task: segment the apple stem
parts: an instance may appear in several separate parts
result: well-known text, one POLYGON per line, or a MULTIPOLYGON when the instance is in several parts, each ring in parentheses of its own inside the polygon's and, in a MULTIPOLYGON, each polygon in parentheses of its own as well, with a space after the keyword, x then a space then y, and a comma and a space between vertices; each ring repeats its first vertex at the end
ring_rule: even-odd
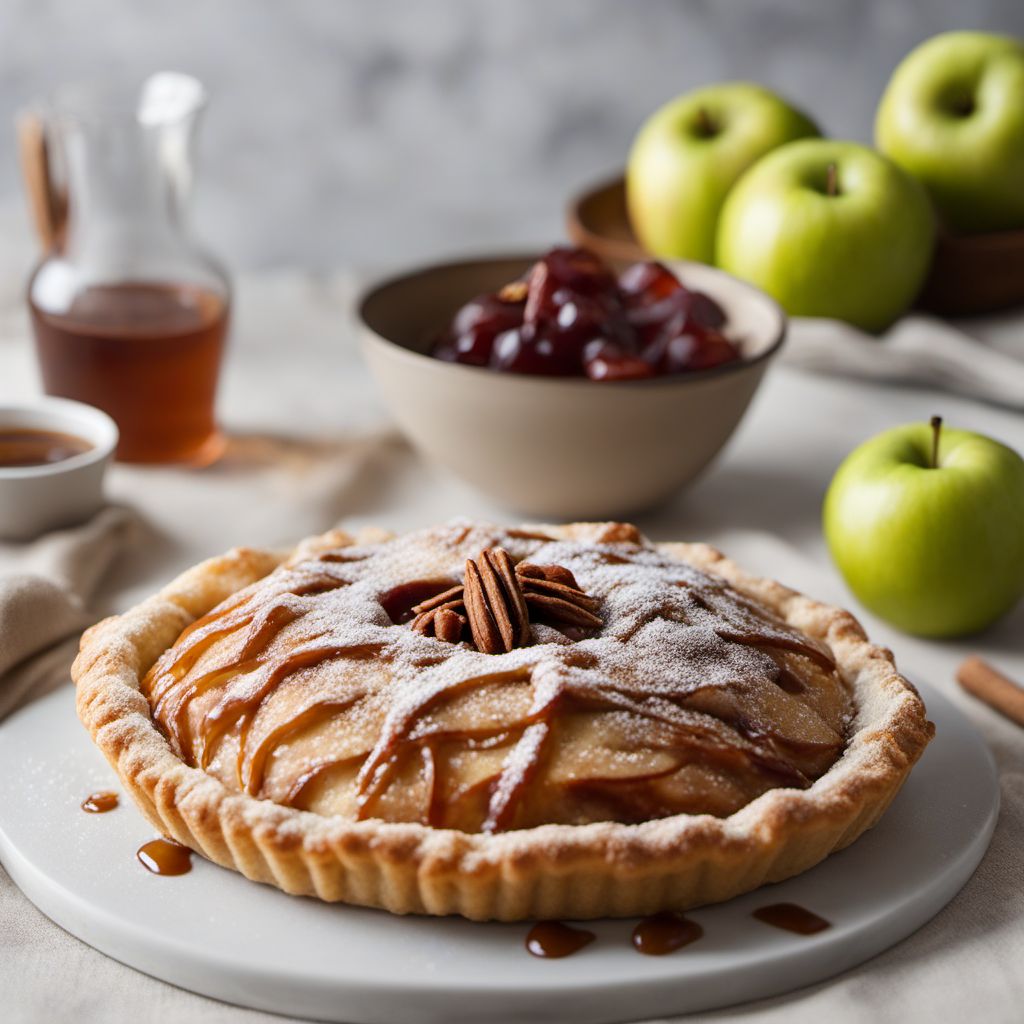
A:
POLYGON ((833 197, 839 193, 838 184, 837 165, 833 162, 828 164, 826 171, 826 195, 833 197))
POLYGON ((702 106, 698 108, 696 115, 698 128, 701 134, 705 137, 712 137, 715 133, 715 126, 706 108, 702 106))
POLYGON ((942 424, 942 417, 938 416, 932 416, 930 422, 933 433, 931 457, 931 468, 938 468, 938 461, 940 437, 942 424))

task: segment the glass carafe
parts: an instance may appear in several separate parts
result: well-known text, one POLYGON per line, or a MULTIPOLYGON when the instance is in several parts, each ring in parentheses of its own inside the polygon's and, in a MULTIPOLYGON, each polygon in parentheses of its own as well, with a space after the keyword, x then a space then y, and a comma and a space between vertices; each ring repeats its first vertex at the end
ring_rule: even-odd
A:
POLYGON ((192 239, 185 224, 185 207, 192 179, 192 150, 196 124, 206 99, 201 83, 187 75, 163 73, 148 78, 138 96, 125 103, 99 91, 67 90, 19 121, 19 141, 36 223, 47 251, 28 283, 28 301, 45 392, 93 404, 112 416, 120 429, 119 459, 135 462, 209 464, 225 447, 214 416, 214 401, 229 317, 230 295, 226 274, 192 239))

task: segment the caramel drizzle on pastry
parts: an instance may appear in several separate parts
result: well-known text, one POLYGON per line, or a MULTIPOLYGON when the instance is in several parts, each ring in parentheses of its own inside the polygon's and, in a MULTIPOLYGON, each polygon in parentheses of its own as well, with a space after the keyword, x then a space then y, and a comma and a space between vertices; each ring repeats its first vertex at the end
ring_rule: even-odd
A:
POLYGON ((292 718, 287 720, 270 732, 259 742, 251 753, 247 753, 245 743, 240 745, 239 774, 246 792, 257 794, 261 791, 268 761, 276 748, 306 730, 325 721, 352 706, 359 698, 354 696, 345 700, 324 700, 314 703, 292 718))
MULTIPOLYGON (((504 744, 509 750, 498 776, 490 782, 484 832, 514 828, 518 803, 543 763, 561 706, 629 713, 660 725, 671 738, 672 771, 692 758, 725 766, 748 762, 783 785, 806 786, 811 781, 771 746, 753 722, 723 718, 738 734, 725 744, 712 729, 717 712, 685 706, 701 693, 700 671, 683 664, 671 690, 639 678, 602 677, 586 643, 513 649, 530 639, 530 612, 546 613, 567 632, 600 624, 601 598, 585 594, 570 570, 490 552, 468 561, 465 585, 431 582, 438 591, 414 608, 415 652, 394 646, 409 629, 382 614, 388 595, 377 592, 378 621, 358 623, 348 643, 344 621, 324 633, 316 614, 326 596, 353 586, 368 587, 375 548, 325 554, 278 571, 193 623, 151 669, 143 683, 155 720, 187 763, 207 768, 228 735, 237 738, 237 778, 241 790, 260 797, 277 750, 300 736, 352 710, 367 696, 356 683, 345 696, 315 699, 257 739, 253 727, 266 703, 287 680, 331 661, 380 660, 393 666, 395 696, 373 748, 366 754, 328 758, 306 766, 277 801, 302 808, 316 782, 343 764, 357 765, 358 818, 371 817, 406 757, 419 757, 429 793, 424 821, 442 827, 446 818, 444 744, 455 740, 467 747, 504 744), (513 617, 481 627, 482 651, 494 647, 507 656, 537 660, 454 678, 444 671, 451 641, 435 612, 455 602, 455 613, 470 622, 476 609, 499 598, 516 604, 513 617), (533 697, 526 716, 448 735, 430 724, 430 711, 456 694, 503 681, 531 684, 533 697), (210 670, 200 672, 203 656, 236 635, 241 639, 230 665, 212 658, 210 670), (189 709, 198 696, 220 693, 218 700, 192 728, 189 709), (431 629, 415 626, 427 613, 434 613, 431 629), (290 629, 302 642, 277 643, 290 629), (510 580, 519 587, 519 596, 509 596, 510 580)), ((782 690, 798 692, 803 683, 787 666, 787 655, 805 659, 829 673, 835 664, 826 646, 789 626, 718 579, 658 556, 649 547, 626 543, 596 548, 598 565, 666 574, 665 601, 674 586, 685 591, 691 607, 710 619, 726 653, 735 648, 765 652, 765 672, 782 690)), ((616 639, 625 643, 645 629, 673 621, 670 601, 660 613, 619 624, 616 639)), ((506 544, 535 551, 546 543, 536 535, 504 533, 506 544)), ((454 549, 470 541, 470 529, 449 541, 454 549)))

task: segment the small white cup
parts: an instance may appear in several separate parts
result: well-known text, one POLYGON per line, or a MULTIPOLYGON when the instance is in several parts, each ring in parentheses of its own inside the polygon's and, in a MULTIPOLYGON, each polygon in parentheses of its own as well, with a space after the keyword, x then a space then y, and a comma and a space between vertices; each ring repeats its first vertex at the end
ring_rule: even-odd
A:
POLYGON ((26 540, 52 529, 74 525, 87 519, 103 506, 103 475, 118 443, 118 430, 113 420, 103 412, 89 405, 61 398, 42 397, 23 403, 0 404, 0 429, 57 431, 77 436, 90 443, 91 448, 86 452, 58 462, 26 467, 0 467, 0 538, 7 540, 26 540))

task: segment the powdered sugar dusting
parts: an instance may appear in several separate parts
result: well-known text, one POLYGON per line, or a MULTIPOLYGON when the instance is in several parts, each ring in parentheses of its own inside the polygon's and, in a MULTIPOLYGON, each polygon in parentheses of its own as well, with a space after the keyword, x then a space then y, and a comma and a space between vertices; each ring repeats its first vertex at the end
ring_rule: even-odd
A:
MULTIPOLYGON (((232 597, 163 657, 146 682, 162 725, 195 763, 227 724, 241 721, 241 759, 246 758, 245 729, 258 717, 275 690, 312 665, 311 679, 322 678, 323 666, 337 664, 331 685, 358 690, 366 681, 345 679, 347 661, 370 658, 387 667, 384 707, 359 772, 359 806, 368 814, 386 793, 408 747, 422 747, 445 726, 432 721, 437 708, 454 694, 490 685, 485 726, 497 737, 508 731, 513 739, 492 790, 486 828, 507 827, 518 795, 551 739, 550 723, 564 702, 617 716, 642 744, 648 723, 733 749, 793 785, 810 781, 784 743, 813 745, 829 735, 810 701, 785 693, 778 684, 785 664, 804 668, 807 680, 830 663, 828 651, 714 577, 644 544, 539 538, 490 526, 459 521, 381 543, 315 552, 280 569, 252 588, 244 600, 232 597), (565 566, 599 603, 604 626, 593 636, 574 642, 548 624, 531 623, 532 645, 494 656, 425 636, 392 622, 380 600, 390 589, 415 579, 461 579, 464 561, 498 544, 517 561, 565 566), (202 724, 195 748, 179 727, 193 694, 219 685, 220 701, 202 724), (502 680, 529 685, 532 696, 524 719, 521 699, 502 699, 502 680)), ((310 684, 300 714, 326 698, 323 686, 310 684)))

